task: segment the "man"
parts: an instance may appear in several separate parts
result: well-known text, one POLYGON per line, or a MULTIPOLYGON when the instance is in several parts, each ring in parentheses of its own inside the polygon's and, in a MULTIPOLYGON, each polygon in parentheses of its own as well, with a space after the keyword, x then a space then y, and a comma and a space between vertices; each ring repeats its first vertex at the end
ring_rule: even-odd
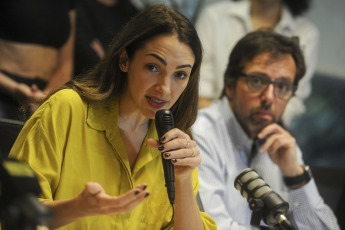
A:
POLYGON ((237 43, 230 56, 229 63, 225 72, 223 97, 207 108, 200 110, 198 118, 193 128, 195 139, 201 152, 202 162, 199 168, 200 196, 205 211, 211 215, 217 223, 219 229, 250 229, 250 220, 253 212, 249 209, 248 203, 234 187, 234 181, 237 175, 244 169, 249 167, 255 170, 275 192, 279 194, 290 206, 287 218, 296 229, 339 229, 336 218, 329 207, 324 203, 310 174, 308 167, 303 166, 302 153, 296 144, 296 140, 279 124, 280 119, 289 100, 296 90, 298 83, 305 73, 305 63, 296 38, 289 38, 267 30, 262 30, 248 34, 237 43), (253 147, 255 143, 259 144, 258 148, 253 147))
POLYGON ((271 28, 275 31, 286 36, 299 36, 300 47, 302 47, 307 68, 307 72, 299 83, 300 87, 289 101, 286 107, 281 120, 287 128, 291 127, 293 120, 299 115, 303 114, 305 111, 304 101, 310 96, 312 88, 311 81, 317 62, 319 38, 319 30, 313 23, 303 16, 308 10, 312 0, 243 0, 241 1, 218 1, 205 7, 198 18, 196 25, 197 30, 203 45, 204 52, 203 61, 200 72, 200 93, 199 108, 208 106, 210 102, 218 98, 221 94, 224 87, 223 78, 227 65, 227 59, 232 49, 239 40, 246 34, 261 28, 271 28))

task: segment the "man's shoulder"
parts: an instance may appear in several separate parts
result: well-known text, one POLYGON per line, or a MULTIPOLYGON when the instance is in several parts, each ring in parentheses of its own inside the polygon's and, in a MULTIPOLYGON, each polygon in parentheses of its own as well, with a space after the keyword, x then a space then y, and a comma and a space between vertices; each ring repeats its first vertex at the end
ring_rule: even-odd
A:
POLYGON ((209 130, 215 127, 219 123, 223 120, 223 117, 221 116, 221 112, 219 109, 220 104, 217 102, 209 106, 210 107, 204 108, 199 110, 198 113, 197 119, 193 127, 194 130, 199 131, 205 130, 209 130))

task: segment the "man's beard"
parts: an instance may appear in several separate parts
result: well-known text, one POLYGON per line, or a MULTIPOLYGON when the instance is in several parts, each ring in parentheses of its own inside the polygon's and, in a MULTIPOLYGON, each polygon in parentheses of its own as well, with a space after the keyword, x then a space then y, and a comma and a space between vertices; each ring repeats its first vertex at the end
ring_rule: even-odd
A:
POLYGON ((247 117, 242 114, 235 113, 238 120, 242 127, 248 135, 249 137, 254 138, 255 138, 260 131, 268 125, 276 122, 276 120, 274 116, 272 116, 273 120, 269 120, 258 118, 256 114, 260 111, 265 110, 269 111, 270 110, 270 106, 264 105, 259 108, 255 109, 253 109, 247 117))

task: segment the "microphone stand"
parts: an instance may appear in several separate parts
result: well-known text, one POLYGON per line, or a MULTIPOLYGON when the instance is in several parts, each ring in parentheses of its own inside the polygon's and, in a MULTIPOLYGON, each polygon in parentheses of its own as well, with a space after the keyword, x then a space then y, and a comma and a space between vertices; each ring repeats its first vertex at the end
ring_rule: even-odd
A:
POLYGON ((255 198, 257 199, 252 199, 249 203, 249 207, 253 212, 252 211, 251 221, 250 223, 253 228, 257 230, 294 230, 293 226, 291 224, 285 217, 285 216, 278 212, 275 216, 278 222, 278 224, 271 226, 261 226, 260 223, 262 219, 263 221, 264 215, 264 202, 259 198, 255 198))

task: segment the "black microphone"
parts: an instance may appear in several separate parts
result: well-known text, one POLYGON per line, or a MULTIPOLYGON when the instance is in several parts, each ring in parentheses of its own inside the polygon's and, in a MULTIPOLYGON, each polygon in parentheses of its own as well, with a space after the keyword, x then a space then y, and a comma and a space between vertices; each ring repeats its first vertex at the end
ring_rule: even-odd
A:
MULTIPOLYGON (((257 173, 256 171, 250 168, 248 168, 241 171, 235 179, 234 184, 235 188, 240 191, 242 196, 248 200, 250 209, 252 210, 257 213, 260 213, 260 219, 262 218, 267 225, 271 226, 275 226, 279 225, 285 229, 293 229, 290 223, 285 216, 289 208, 289 204, 281 198, 278 194, 271 190, 271 189, 257 173)), ((252 215, 252 222, 254 218, 252 215)), ((258 223, 259 226, 259 220, 258 223)))
MULTIPOLYGON (((174 123, 173 116, 170 110, 160 110, 156 112, 155 116, 155 120, 156 128, 158 133, 159 139, 160 140, 163 135, 170 130, 174 128, 174 123)), ((174 173, 174 166, 171 162, 171 160, 167 160, 162 155, 162 160, 164 172, 165 180, 165 186, 167 187, 167 191, 169 199, 171 204, 174 204, 175 196, 175 191, 174 180, 175 182, 174 173)))
POLYGON ((33 170, 25 162, 10 158, 5 158, 0 155, 0 222, 3 230, 23 229, 30 230, 36 230, 40 225, 43 229, 43 226, 48 227, 50 224, 53 217, 53 211, 48 207, 39 202, 37 198, 41 191, 41 188, 33 170))

